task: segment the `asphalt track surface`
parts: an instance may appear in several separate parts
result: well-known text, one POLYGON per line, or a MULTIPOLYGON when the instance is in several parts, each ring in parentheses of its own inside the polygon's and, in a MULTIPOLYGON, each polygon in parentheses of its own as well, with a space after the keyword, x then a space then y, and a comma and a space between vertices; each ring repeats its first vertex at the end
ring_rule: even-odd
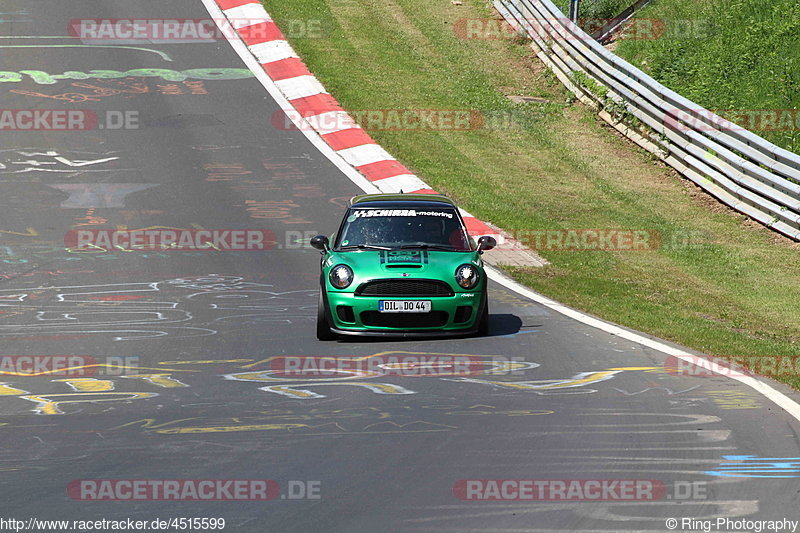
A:
MULTIPOLYGON (((298 232, 331 233, 348 198, 360 192, 297 131, 283 131, 270 125, 277 107, 256 78, 205 80, 201 84, 152 78, 54 79, 27 74, 0 84, 2 108, 81 109, 138 113, 139 129, 74 132, 3 132, 0 147, 0 345, 3 355, 88 355, 101 362, 124 360, 134 367, 125 376, 97 375, 93 381, 64 381, 65 377, 3 375, 0 391, 2 518, 145 520, 176 517, 225 517, 227 531, 665 531, 665 518, 797 519, 798 422, 755 391, 724 377, 698 378, 664 372, 665 355, 560 316, 498 285, 491 284, 491 337, 476 340, 318 342, 314 336, 318 270, 318 253, 298 244, 298 232), (497 370, 500 360, 524 362, 514 374, 458 376, 385 375, 354 381, 283 380, 278 385, 304 384, 305 398, 263 389, 276 356, 366 357, 387 352, 400 357, 412 354, 468 354, 497 370), (65 250, 64 233, 80 227, 256 228, 274 231, 280 246, 268 252, 141 252, 75 253, 65 250), (282 496, 270 501, 85 501, 68 496, 67 485, 81 479, 268 479, 277 481, 282 496), (464 501, 453 494, 459 479, 656 480, 666 486, 666 496, 655 501, 464 501), (740 477, 719 476, 725 455, 767 458, 766 463, 729 468, 740 477), (288 490, 291 481, 318 481, 319 498, 292 500, 288 490), (92 96, 83 103, 52 99, 67 92, 92 96), (225 375, 248 373, 254 381, 226 379, 225 375)), ((227 41, 96 47, 62 47, 82 43, 64 38, 69 20, 84 18, 208 18, 199 1, 9 0, 4 5, 0 47, 0 71, 78 72, 144 69, 244 69, 227 41)))

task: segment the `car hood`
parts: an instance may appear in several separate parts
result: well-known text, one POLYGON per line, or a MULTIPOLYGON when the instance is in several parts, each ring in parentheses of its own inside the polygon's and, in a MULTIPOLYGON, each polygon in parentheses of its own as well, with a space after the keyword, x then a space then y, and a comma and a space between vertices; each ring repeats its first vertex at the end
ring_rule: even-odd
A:
POLYGON ((338 264, 346 264, 352 268, 356 277, 362 280, 378 278, 403 277, 412 278, 440 279, 450 283, 458 266, 466 263, 483 266, 479 254, 473 251, 467 252, 454 252, 419 250, 404 250, 382 251, 364 250, 360 251, 333 252, 326 263, 328 267, 338 264))

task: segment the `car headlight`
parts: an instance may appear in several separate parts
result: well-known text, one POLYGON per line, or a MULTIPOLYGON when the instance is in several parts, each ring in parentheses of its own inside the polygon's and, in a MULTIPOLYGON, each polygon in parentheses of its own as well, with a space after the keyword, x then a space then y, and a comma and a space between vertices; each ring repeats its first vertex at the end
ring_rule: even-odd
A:
POLYGON ((465 289, 471 289, 475 288, 480 280, 480 275, 477 268, 473 265, 465 264, 458 267, 455 274, 456 281, 459 286, 465 289))
POLYGON ((330 283, 337 289, 345 289, 352 283, 354 276, 352 269, 346 265, 341 264, 333 267, 329 274, 330 283))

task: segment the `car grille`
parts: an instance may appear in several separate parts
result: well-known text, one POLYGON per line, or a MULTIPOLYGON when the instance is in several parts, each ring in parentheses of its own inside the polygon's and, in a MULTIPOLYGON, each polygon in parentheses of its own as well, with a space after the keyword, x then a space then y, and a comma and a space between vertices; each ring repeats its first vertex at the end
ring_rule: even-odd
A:
POLYGON ((361 321, 366 326, 390 328, 416 329, 421 328, 443 327, 447 322, 449 317, 448 312, 442 311, 434 311, 427 313, 381 313, 377 311, 365 311, 360 314, 361 321))
POLYGON ((454 294, 450 286, 444 282, 435 280, 421 280, 391 279, 389 280, 375 280, 361 285, 355 292, 356 296, 391 297, 442 297, 453 296, 454 294))

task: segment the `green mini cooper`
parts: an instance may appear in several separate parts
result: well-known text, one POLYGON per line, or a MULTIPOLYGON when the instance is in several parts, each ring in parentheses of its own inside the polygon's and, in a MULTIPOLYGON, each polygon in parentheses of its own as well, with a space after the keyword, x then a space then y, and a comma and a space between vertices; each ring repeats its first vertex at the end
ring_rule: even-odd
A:
POLYGON ((459 211, 451 200, 441 195, 421 194, 376 194, 358 196, 352 199, 338 231, 330 240, 322 234, 311 239, 311 245, 322 253, 317 326, 317 339, 330 341, 339 335, 421 337, 473 334, 484 335, 488 332, 487 280, 481 254, 497 245, 492 237, 481 237, 477 244, 469 237, 459 211))

